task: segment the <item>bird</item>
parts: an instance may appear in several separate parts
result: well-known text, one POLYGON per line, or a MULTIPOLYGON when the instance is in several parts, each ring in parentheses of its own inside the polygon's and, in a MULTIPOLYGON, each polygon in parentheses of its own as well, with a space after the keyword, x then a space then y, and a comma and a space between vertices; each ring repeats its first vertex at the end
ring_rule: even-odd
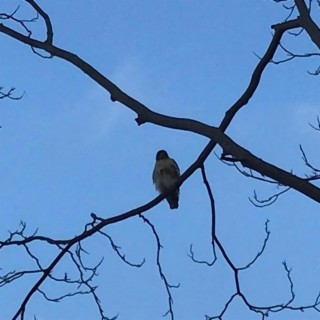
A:
MULTIPOLYGON (((156 155, 156 161, 153 172, 152 176, 153 182, 157 191, 161 194, 166 193, 178 180, 180 176, 180 170, 178 165, 175 160, 169 157, 168 153, 164 150, 159 150, 156 155)), ((168 194, 166 198, 167 202, 169 203, 170 209, 177 209, 179 205, 179 187, 168 194)))

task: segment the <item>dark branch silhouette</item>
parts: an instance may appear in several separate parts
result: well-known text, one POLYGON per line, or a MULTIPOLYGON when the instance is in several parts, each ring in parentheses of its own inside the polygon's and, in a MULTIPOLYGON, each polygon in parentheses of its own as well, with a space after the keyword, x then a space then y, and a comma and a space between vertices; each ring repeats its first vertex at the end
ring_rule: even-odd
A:
POLYGON ((15 88, 13 88, 13 87, 6 91, 4 91, 4 87, 0 87, 0 100, 3 99, 8 98, 12 100, 18 100, 22 99, 23 95, 23 94, 19 96, 14 96, 13 94, 15 90, 15 88))
MULTIPOLYGON (((168 194, 183 184, 196 170, 200 169, 211 207, 211 244, 213 252, 213 261, 197 260, 191 244, 189 257, 195 262, 214 267, 218 250, 233 274, 235 290, 217 316, 206 316, 206 319, 221 319, 236 298, 240 298, 244 305, 264 319, 272 313, 276 313, 284 310, 301 311, 312 309, 319 313, 320 295, 316 296, 315 303, 304 306, 293 306, 295 298, 294 285, 291 275, 291 270, 284 261, 283 265, 289 285, 289 297, 284 303, 268 306, 254 306, 242 291, 240 273, 250 268, 265 251, 269 237, 268 220, 265 224, 265 237, 260 250, 245 266, 237 267, 232 260, 218 237, 214 196, 203 164, 218 144, 222 149, 222 160, 233 166, 244 176, 264 182, 275 184, 284 188, 279 192, 264 200, 259 200, 255 192, 253 202, 257 206, 271 205, 281 194, 293 189, 320 204, 320 189, 310 182, 319 179, 319 170, 310 164, 302 147, 300 147, 306 166, 312 170, 312 175, 304 178, 295 175, 263 160, 238 144, 225 133, 236 115, 248 103, 255 93, 265 70, 270 62, 281 63, 297 57, 319 56, 319 53, 299 55, 292 53, 281 45, 282 36, 286 33, 298 35, 303 31, 307 32, 311 40, 320 48, 320 30, 311 17, 311 4, 307 7, 304 0, 295 0, 293 5, 285 5, 286 0, 273 0, 282 3, 289 13, 285 21, 272 26, 274 33, 265 53, 260 59, 252 74, 247 88, 234 104, 230 106, 218 127, 190 119, 173 117, 155 112, 124 92, 110 80, 90 64, 75 54, 54 45, 54 36, 53 25, 49 16, 35 0, 24 0, 35 11, 35 17, 30 19, 18 18, 19 6, 12 13, 0 13, 0 33, 9 37, 30 47, 34 53, 44 58, 57 57, 71 64, 83 72, 110 94, 110 99, 114 102, 119 102, 137 115, 136 121, 139 126, 148 123, 177 130, 188 131, 208 138, 209 142, 196 159, 182 175, 178 182, 165 194, 161 195, 141 206, 119 215, 103 218, 94 213, 91 214, 91 221, 84 226, 84 230, 77 235, 68 239, 56 239, 40 235, 37 231, 30 235, 26 234, 26 223, 21 223, 20 229, 9 233, 7 239, 0 241, 0 250, 5 250, 10 247, 21 246, 25 251, 25 255, 33 262, 34 268, 26 270, 13 270, 0 275, 0 287, 11 284, 22 277, 39 274, 39 278, 26 293, 12 319, 24 319, 27 306, 33 295, 39 294, 47 301, 56 302, 79 295, 91 295, 98 309, 101 319, 108 319, 96 291, 97 286, 92 284, 103 261, 103 258, 93 266, 88 266, 84 261, 83 256, 86 252, 84 245, 85 240, 93 236, 100 236, 108 240, 113 250, 120 260, 131 267, 142 268, 145 260, 135 263, 128 260, 119 247, 104 229, 108 226, 138 215, 151 230, 156 242, 156 263, 160 277, 163 282, 168 298, 168 311, 164 314, 174 319, 172 288, 179 287, 170 285, 163 271, 160 256, 162 245, 154 224, 143 214, 164 200, 168 194), (52 297, 41 287, 46 280, 56 283, 63 283, 78 288, 57 297, 52 297), (33 251, 33 246, 40 243, 46 245, 56 251, 55 256, 46 267, 43 262, 33 251), (64 257, 68 257, 77 273, 77 278, 71 277, 69 271, 60 277, 54 274, 54 270, 64 257), (46 35, 44 40, 33 38, 32 25, 40 19, 44 22, 46 35), (274 56, 279 47, 283 49, 289 58, 275 62, 274 56), (299 13, 296 19, 292 18, 295 12, 299 13), (298 29, 298 33, 292 33, 298 29)), ((0 99, 8 98, 18 100, 22 97, 13 96, 14 87, 7 91, 0 87, 0 99)))
POLYGON ((208 266, 213 266, 217 259, 215 247, 215 240, 214 242, 215 237, 216 223, 216 219, 215 206, 214 199, 210 184, 207 178, 204 165, 202 165, 201 168, 201 172, 203 180, 204 183, 207 191, 210 202, 211 210, 211 243, 213 255, 213 260, 210 262, 203 260, 199 260, 195 258, 195 255, 193 250, 193 246, 191 243, 189 250, 190 253, 188 255, 194 262, 206 264, 208 266))
POLYGON ((157 247, 156 263, 158 268, 159 274, 164 284, 167 293, 168 299, 168 310, 169 311, 165 312, 164 316, 169 316, 171 320, 174 320, 173 304, 173 300, 171 290, 173 288, 179 288, 180 284, 176 285, 169 284, 168 280, 163 271, 162 264, 161 266, 160 252, 162 247, 159 236, 155 228, 155 227, 144 215, 140 214, 139 216, 150 228, 151 229, 156 241, 157 247))

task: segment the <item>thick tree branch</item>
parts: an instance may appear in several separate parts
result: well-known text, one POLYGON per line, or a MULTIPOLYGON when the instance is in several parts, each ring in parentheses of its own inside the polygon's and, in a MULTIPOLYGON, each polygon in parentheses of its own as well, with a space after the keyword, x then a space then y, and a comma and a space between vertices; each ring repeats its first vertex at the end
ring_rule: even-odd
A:
MULTIPOLYGON (((36 48, 42 49, 53 55, 61 58, 71 63, 76 66, 103 87, 110 92, 112 101, 118 101, 139 115, 137 119, 138 124, 149 122, 165 127, 193 132, 210 138, 212 141, 207 145, 205 153, 209 155, 217 143, 224 149, 224 153, 230 154, 235 158, 240 160, 243 165, 257 171, 262 174, 293 188, 320 203, 320 190, 308 182, 272 165, 267 163, 253 155, 248 151, 235 144, 231 139, 224 135, 222 131, 224 131, 230 123, 237 111, 248 102, 258 86, 261 75, 267 64, 271 59, 280 41, 282 35, 286 30, 299 27, 299 20, 292 20, 273 26, 275 34, 266 53, 257 66, 254 72, 248 88, 240 98, 227 112, 220 126, 222 130, 191 119, 185 119, 166 116, 154 112, 122 91, 114 84, 89 64, 77 56, 65 50, 59 48, 47 42, 42 42, 23 35, 1 24, 0 25, 0 31, 8 35, 17 40, 36 48)), ((191 173, 189 170, 179 183, 180 185, 191 173)), ((207 156, 203 156, 204 161, 207 156)))
POLYGON ((300 15, 299 20, 300 25, 305 29, 309 36, 316 46, 320 49, 320 29, 312 19, 309 11, 304 0, 295 0, 295 3, 300 15))
POLYGON ((300 192, 310 198, 320 203, 320 189, 315 186, 309 182, 305 179, 299 177, 293 174, 279 168, 255 156, 247 150, 238 145, 233 141, 225 134, 220 134, 218 138, 217 143, 223 148, 224 154, 231 155, 237 160, 240 161, 243 166, 249 168, 258 172, 262 175, 273 179, 283 185, 288 186, 300 192))
MULTIPOLYGON (((110 93, 112 101, 118 101, 133 111, 138 115, 137 122, 140 125, 144 123, 149 122, 162 126, 175 129, 191 131, 200 134, 205 135, 203 132, 205 125, 197 121, 164 116, 155 112, 153 112, 141 103, 128 95, 89 64, 76 55, 53 45, 51 43, 39 41, 26 36, 0 23, 0 32, 1 32, 15 39, 32 47, 44 50, 53 56, 55 56, 67 61, 76 66, 110 93)), ((263 72, 267 65, 271 60, 278 46, 284 31, 296 28, 300 26, 298 20, 293 20, 272 26, 275 31, 274 36, 265 54, 259 62, 253 73, 251 80, 248 87, 244 93, 231 108, 227 111, 225 116, 219 127, 221 131, 225 131, 240 108, 247 104, 250 99, 257 88, 263 72)))
MULTIPOLYGON (((136 113, 138 126, 147 122, 169 128, 188 131, 202 135, 211 140, 198 158, 184 173, 174 187, 165 194, 161 195, 144 205, 117 216, 105 219, 99 218, 93 213, 92 217, 94 222, 86 226, 86 229, 79 235, 69 240, 56 240, 39 236, 25 237, 21 240, 12 240, 11 235, 8 241, 0 242, 0 248, 11 245, 23 245, 29 254, 35 261, 43 274, 30 290, 22 302, 13 319, 17 319, 20 315, 23 320, 27 303, 35 292, 41 292, 46 299, 50 299, 40 288, 45 279, 52 277, 51 272, 63 257, 68 254, 75 258, 70 250, 74 245, 78 246, 77 253, 78 257, 77 266, 83 266, 80 256, 81 248, 81 241, 99 232, 109 239, 114 250, 122 260, 131 265, 139 267, 143 264, 130 264, 121 253, 108 235, 101 231, 107 225, 122 221, 139 214, 151 228, 156 239, 157 245, 157 264, 168 294, 169 306, 168 314, 173 318, 172 299, 170 290, 171 286, 167 281, 162 271, 160 263, 160 241, 153 225, 141 213, 149 210, 165 198, 167 194, 180 185, 196 170, 201 168, 204 180, 210 199, 212 215, 212 247, 216 243, 229 267, 233 270, 236 288, 236 293, 230 298, 221 314, 216 318, 221 318, 223 314, 236 296, 240 296, 248 307, 252 310, 259 313, 264 317, 268 312, 289 307, 294 298, 293 289, 293 283, 290 276, 290 270, 285 266, 291 287, 291 298, 286 304, 262 308, 256 307, 250 304, 241 291, 239 276, 239 272, 250 267, 259 257, 265 249, 269 234, 266 223, 266 231, 267 235, 262 248, 251 262, 244 267, 238 269, 232 262, 215 234, 215 218, 214 199, 204 171, 204 162, 215 146, 219 144, 223 150, 223 154, 231 157, 246 167, 296 190, 320 203, 320 189, 313 185, 308 181, 274 166, 260 159, 236 143, 224 133, 239 110, 246 105, 257 89, 262 75, 268 63, 272 60, 284 32, 302 26, 307 30, 311 37, 317 34, 319 39, 319 29, 314 29, 308 10, 306 14, 303 1, 295 0, 296 4, 300 3, 300 18, 272 26, 275 33, 265 54, 259 62, 253 73, 248 87, 243 94, 227 112, 218 129, 217 128, 194 120, 170 117, 154 112, 138 101, 128 95, 89 64, 76 55, 53 45, 53 29, 49 17, 37 4, 34 0, 26 0, 44 20, 47 28, 47 37, 45 41, 41 41, 31 38, 31 34, 26 36, 0 23, 0 32, 5 34, 36 49, 44 50, 52 56, 58 57, 69 62, 81 70, 110 93, 112 101, 118 101, 136 113), (46 268, 42 267, 38 258, 33 255, 26 245, 33 241, 45 241, 59 247, 61 251, 46 268)), ((92 286, 88 288, 92 290, 99 308, 101 308, 92 286)), ((317 303, 312 307, 316 308, 317 303)))

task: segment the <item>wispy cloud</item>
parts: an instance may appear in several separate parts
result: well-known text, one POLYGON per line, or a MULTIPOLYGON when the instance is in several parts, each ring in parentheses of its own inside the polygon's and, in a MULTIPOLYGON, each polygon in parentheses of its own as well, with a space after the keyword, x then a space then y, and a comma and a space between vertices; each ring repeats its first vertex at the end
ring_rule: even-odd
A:
MULTIPOLYGON (((118 128, 126 121, 126 117, 131 113, 123 106, 111 101, 109 93, 104 90, 100 87, 94 84, 85 94, 81 102, 82 107, 80 106, 81 111, 88 115, 95 124, 91 131, 89 141, 90 143, 99 141, 102 139, 111 138, 116 133, 118 128)), ((146 80, 144 74, 142 65, 138 57, 129 57, 124 59, 115 67, 114 72, 110 75, 105 75, 122 90, 136 98, 142 97, 144 93, 143 84, 146 80)))

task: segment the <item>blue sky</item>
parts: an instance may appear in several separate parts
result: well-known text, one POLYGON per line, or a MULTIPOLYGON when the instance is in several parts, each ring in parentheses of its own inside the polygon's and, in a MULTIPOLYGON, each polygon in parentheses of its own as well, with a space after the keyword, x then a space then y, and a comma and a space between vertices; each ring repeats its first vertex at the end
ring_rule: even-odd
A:
MULTIPOLYGON (((0 220, 0 235, 2 240, 19 227, 20 220, 27 222, 27 231, 31 233, 38 228, 38 233, 59 239, 68 238, 81 233, 92 212, 106 218, 142 205, 156 196, 151 177, 156 151, 166 149, 184 171, 195 159, 207 142, 206 138, 148 124, 138 127, 134 120, 136 115, 120 104, 111 102, 107 93, 79 70, 59 59, 40 59, 27 47, 1 34, 0 86, 16 87, 17 94, 25 92, 22 101, 0 100, 1 139, 0 198, 2 213, 0 220)), ((73 52, 90 63, 127 93, 157 112, 173 116, 194 119, 218 126, 226 111, 244 91, 258 60, 254 53, 263 55, 271 38, 271 25, 282 21, 288 13, 272 1, 96 1, 92 3, 68 0, 61 4, 39 1, 52 20, 56 45, 73 52)), ((285 194, 271 207, 256 209, 248 200, 255 188, 261 197, 267 197, 276 191, 275 187, 243 177, 234 169, 224 165, 212 154, 206 163, 207 174, 214 192, 217 212, 217 234, 235 264, 244 265, 252 259, 260 248, 264 238, 264 222, 269 218, 271 235, 266 251, 256 264, 241 276, 243 290, 252 303, 263 305, 285 302, 289 296, 289 287, 282 264, 285 259, 292 270, 297 305, 312 303, 320 288, 318 276, 320 270, 318 242, 320 219, 318 205, 295 191, 285 194)), ((320 135, 309 127, 308 122, 315 123, 319 108, 318 78, 306 74, 318 67, 316 59, 302 59, 279 65, 269 64, 254 98, 239 113, 227 131, 231 138, 258 156, 289 171, 302 175, 307 172, 298 149, 301 143, 315 166, 320 135)), ((170 283, 180 284, 180 288, 172 290, 175 319, 204 319, 204 315, 217 315, 235 288, 232 273, 220 255, 213 268, 195 264, 187 256, 190 243, 200 259, 211 259, 210 236, 210 205, 200 173, 196 172, 182 187, 179 210, 171 213, 166 202, 161 203, 146 214, 158 231, 163 247, 161 258, 164 271, 170 283)), ((138 216, 105 229, 131 262, 147 261, 141 269, 132 268, 122 263, 112 250, 106 239, 96 235, 82 244, 91 255, 85 257, 92 266, 104 256, 104 261, 95 280, 107 316, 119 315, 119 319, 161 319, 168 307, 166 294, 155 264, 156 244, 151 232, 138 216)), ((66 299, 58 304, 45 302, 36 294, 27 309, 26 320, 36 315, 40 320, 63 319, 98 319, 98 313, 91 297, 85 296, 66 299)), ((0 313, 1 319, 9 319, 38 276, 31 276, 1 289, 0 313)), ((5 270, 33 268, 21 247, 0 251, 0 266, 5 270)), ((297 39, 285 35, 284 42, 291 49, 304 53, 315 49, 306 36, 297 39)), ((224 319, 258 319, 240 303, 234 302, 224 319)), ((274 314, 272 319, 316 319, 317 314, 311 312, 297 313, 274 314)), ((57 252, 39 244, 32 249, 48 264, 57 252)), ((47 282, 43 288, 53 297, 65 292, 68 288, 47 282)), ((60 275, 71 268, 66 258, 55 272, 60 275)), ((35 34, 43 39, 45 34, 40 23, 34 26, 35 34)), ((2 12, 16 1, 3 1, 2 12)), ((21 15, 31 12, 22 8, 21 15)))

